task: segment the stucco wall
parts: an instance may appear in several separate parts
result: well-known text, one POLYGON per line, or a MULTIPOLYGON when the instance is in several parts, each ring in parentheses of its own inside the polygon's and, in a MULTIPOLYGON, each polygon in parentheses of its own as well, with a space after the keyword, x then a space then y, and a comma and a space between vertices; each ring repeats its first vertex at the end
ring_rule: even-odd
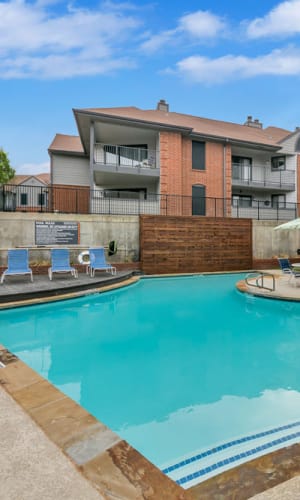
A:
POLYGON ((77 246, 73 246, 72 255, 73 259, 85 248, 92 246, 102 246, 107 247, 109 242, 113 240, 117 241, 118 249, 117 254, 109 259, 112 262, 130 262, 139 260, 139 220, 137 216, 112 216, 84 215, 24 213, 14 213, 0 212, 0 265, 6 265, 6 261, 7 249, 21 246, 30 248, 30 261, 33 263, 43 263, 49 261, 49 250, 35 248, 35 221, 75 221, 80 223, 80 244, 77 246))

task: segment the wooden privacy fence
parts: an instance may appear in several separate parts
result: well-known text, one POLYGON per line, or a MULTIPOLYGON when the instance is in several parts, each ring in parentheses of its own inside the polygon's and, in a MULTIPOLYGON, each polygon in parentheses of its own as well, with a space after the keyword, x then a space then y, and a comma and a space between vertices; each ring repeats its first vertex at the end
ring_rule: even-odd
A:
POLYGON ((147 274, 182 273, 225 271, 252 270, 252 219, 238 219, 203 217, 192 216, 182 217, 141 215, 140 220, 140 234, 141 266, 143 271, 147 274))

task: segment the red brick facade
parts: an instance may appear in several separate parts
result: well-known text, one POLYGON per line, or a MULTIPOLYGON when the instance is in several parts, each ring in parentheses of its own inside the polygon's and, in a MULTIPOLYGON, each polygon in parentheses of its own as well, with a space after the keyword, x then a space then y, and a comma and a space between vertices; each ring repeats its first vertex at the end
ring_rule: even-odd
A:
MULTIPOLYGON (((231 199, 231 146, 215 142, 205 142, 205 170, 198 170, 192 169, 192 140, 183 136, 179 133, 169 132, 160 132, 160 194, 165 195, 175 195, 192 197, 192 185, 203 185, 206 189, 206 198, 231 199)), ((230 215, 230 201, 226 205, 219 203, 218 210, 220 211, 219 216, 226 216, 230 215)), ((211 208, 212 214, 209 213, 210 209, 208 204, 206 215, 215 215, 216 211, 215 205, 211 208)), ((185 205, 182 215, 191 215, 191 207, 189 203, 189 213, 185 205)), ((176 213, 178 213, 178 200, 176 206, 176 213)), ((171 213, 169 206, 168 213, 171 213)))

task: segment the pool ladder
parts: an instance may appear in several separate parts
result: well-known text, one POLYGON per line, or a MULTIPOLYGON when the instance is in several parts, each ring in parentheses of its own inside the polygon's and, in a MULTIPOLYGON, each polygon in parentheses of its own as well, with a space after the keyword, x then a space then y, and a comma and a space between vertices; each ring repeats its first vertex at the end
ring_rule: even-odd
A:
POLYGON ((259 272, 255 272, 247 274, 245 281, 248 286, 251 286, 270 291, 274 291, 275 289, 275 278, 273 274, 265 272, 261 272, 257 271, 259 272), (272 280, 272 285, 268 287, 265 283, 265 278, 269 278, 268 279, 269 282, 271 277, 272 280), (249 281, 251 278, 251 282, 249 281))

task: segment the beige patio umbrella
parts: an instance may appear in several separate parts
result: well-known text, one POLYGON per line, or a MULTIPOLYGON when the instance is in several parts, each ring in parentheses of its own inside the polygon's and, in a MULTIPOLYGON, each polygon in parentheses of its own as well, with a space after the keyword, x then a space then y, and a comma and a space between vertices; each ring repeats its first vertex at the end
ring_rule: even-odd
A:
POLYGON ((292 220, 275 227, 274 230, 293 230, 300 229, 300 218, 298 218, 293 220, 292 220))

